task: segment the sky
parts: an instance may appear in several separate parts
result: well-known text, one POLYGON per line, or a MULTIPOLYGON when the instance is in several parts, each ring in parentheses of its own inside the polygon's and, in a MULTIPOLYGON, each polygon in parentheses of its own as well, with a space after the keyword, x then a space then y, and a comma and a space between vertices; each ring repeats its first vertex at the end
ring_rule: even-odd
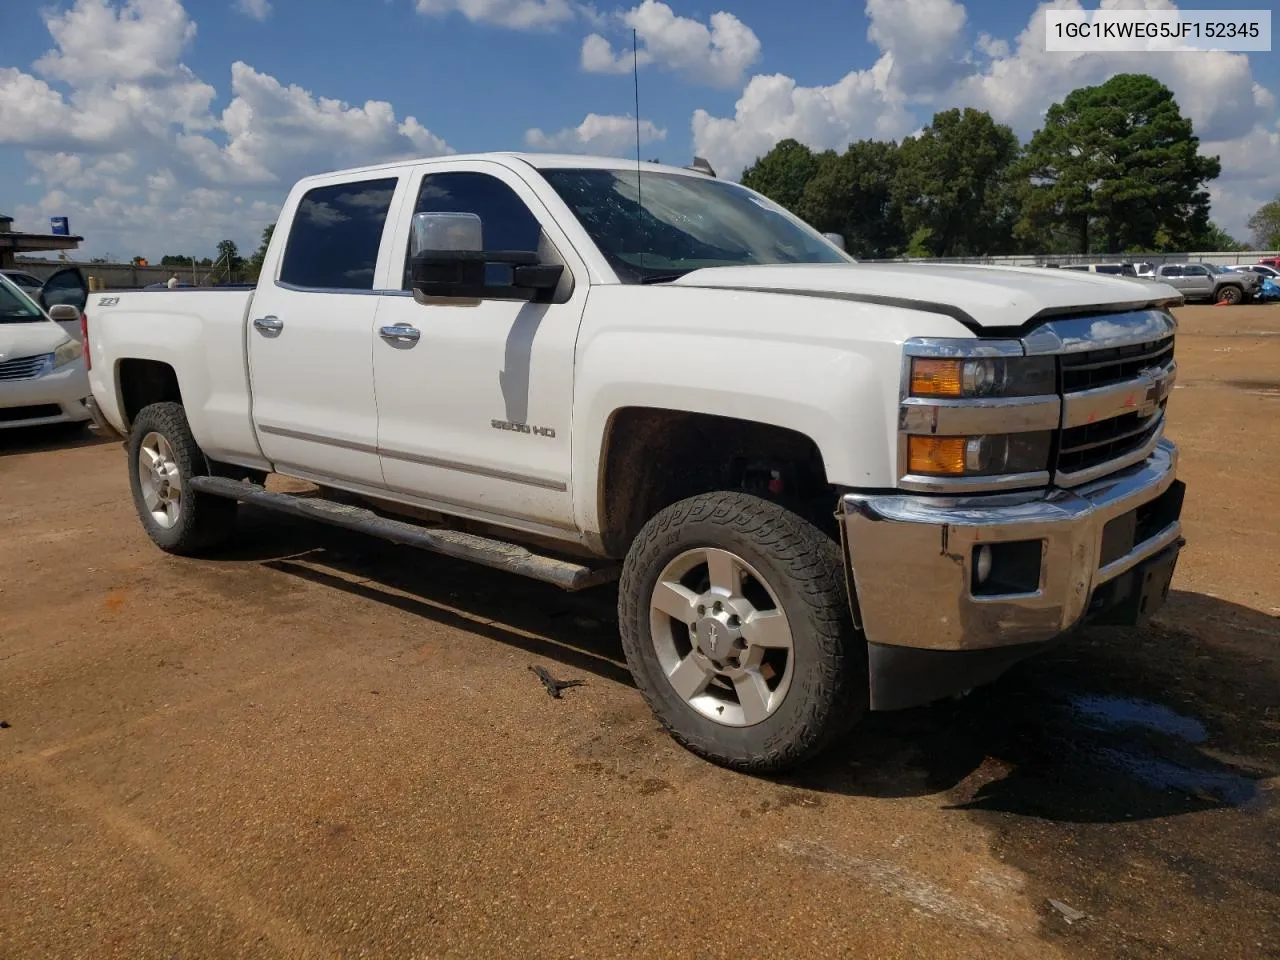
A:
MULTIPOLYGON (((634 156, 635 118, 631 31, 638 33, 641 155, 682 165, 701 155, 730 179, 786 136, 825 150, 868 137, 898 139, 919 130, 937 110, 971 105, 988 111, 1025 140, 1037 129, 1047 108, 1073 90, 1124 72, 1149 72, 1171 87, 1202 141, 1202 152, 1221 157, 1223 173, 1210 187, 1214 220, 1243 241, 1249 214, 1280 192, 1280 61, 1271 53, 1149 52, 1090 54, 1044 52, 1044 18, 1048 9, 1082 9, 1079 0, 802 0, 722 0, 710 3, 651 0, 620 6, 574 0, 0 0, 0 212, 16 217, 15 228, 47 232, 50 216, 66 216, 86 255, 157 259, 167 253, 207 256, 226 237, 250 252, 298 176, 405 157, 515 149, 634 156)), ((1172 0, 1102 0, 1101 8, 1174 8, 1172 0)), ((1195 9, 1240 9, 1248 0, 1194 0, 1195 9)))

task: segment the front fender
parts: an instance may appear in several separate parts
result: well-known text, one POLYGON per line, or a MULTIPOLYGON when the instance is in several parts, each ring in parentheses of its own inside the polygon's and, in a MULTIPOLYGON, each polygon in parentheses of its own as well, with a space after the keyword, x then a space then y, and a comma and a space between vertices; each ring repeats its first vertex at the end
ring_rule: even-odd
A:
POLYGON ((599 490, 606 436, 613 413, 625 407, 647 407, 732 417, 793 430, 812 439, 822 456, 828 480, 833 484, 866 488, 891 487, 896 480, 896 437, 902 341, 913 336, 973 336, 950 317, 891 307, 764 293, 670 287, 605 286, 592 289, 578 344, 574 395, 574 510, 581 529, 592 535, 601 529, 599 490))

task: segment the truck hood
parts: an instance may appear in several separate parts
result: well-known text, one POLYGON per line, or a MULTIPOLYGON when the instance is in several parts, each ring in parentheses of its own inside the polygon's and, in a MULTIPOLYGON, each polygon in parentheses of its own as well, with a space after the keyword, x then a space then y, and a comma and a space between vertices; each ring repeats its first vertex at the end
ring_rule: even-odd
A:
POLYGON ((51 353, 59 346, 70 338, 64 330, 54 321, 45 318, 28 322, 0 321, 0 361, 51 353))
POLYGON ((673 286, 717 288, 839 299, 888 305, 950 315, 971 328, 1015 328, 1034 319, 1100 310, 1120 310, 1181 303, 1182 295, 1170 285, 1149 280, 1030 267, 923 264, 850 264, 792 264, 705 268, 683 275, 673 286))

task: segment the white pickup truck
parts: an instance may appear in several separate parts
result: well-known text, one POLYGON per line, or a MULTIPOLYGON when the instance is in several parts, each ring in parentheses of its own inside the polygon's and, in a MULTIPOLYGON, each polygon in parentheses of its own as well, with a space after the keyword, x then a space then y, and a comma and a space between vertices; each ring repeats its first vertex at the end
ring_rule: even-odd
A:
POLYGON ((419 160, 305 178, 287 197, 256 288, 87 294, 86 349, 97 425, 127 438, 128 468, 140 523, 162 550, 194 554, 231 536, 237 501, 285 511, 578 589, 618 579, 621 640, 638 688, 673 737, 700 755, 736 769, 771 772, 798 765, 847 733, 866 710, 902 708, 965 692, 1086 622, 1138 623, 1163 602, 1181 544, 1182 485, 1163 419, 1173 377, 1176 291, 1162 284, 1038 269, 854 263, 839 246, 755 192, 692 169, 583 157, 496 154, 419 160), (314 481, 323 493, 310 499, 264 489, 268 472, 314 481))

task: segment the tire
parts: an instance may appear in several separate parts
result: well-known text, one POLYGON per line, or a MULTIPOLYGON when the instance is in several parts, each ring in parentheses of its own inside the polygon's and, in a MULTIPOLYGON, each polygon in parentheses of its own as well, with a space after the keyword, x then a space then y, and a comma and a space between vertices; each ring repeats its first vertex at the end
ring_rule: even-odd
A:
POLYGON ((639 691, 671 736, 690 751, 716 764, 750 773, 780 773, 814 759, 855 724, 868 707, 866 642, 852 624, 839 546, 808 521, 772 502, 740 492, 717 492, 690 497, 661 511, 644 526, 626 555, 620 581, 619 618, 622 645, 639 691), (789 652, 763 646, 734 647, 725 667, 739 677, 716 676, 701 693, 679 693, 672 678, 696 677, 689 691, 703 681, 690 665, 698 657, 698 669, 717 668, 710 652, 726 649, 736 619, 744 637, 781 611, 790 640, 789 652), (738 598, 712 610, 711 598, 728 594, 706 590, 713 575, 710 562, 702 569, 695 560, 709 549, 723 572, 723 553, 731 554, 742 577, 741 597, 752 594, 755 613, 707 626, 711 619, 742 608, 738 598), (753 653, 768 658, 753 677, 741 677, 753 653), (768 667, 778 685, 766 698, 759 684, 768 667), (662 609, 654 611, 658 596, 664 597, 662 609), (687 574, 680 573, 690 561, 696 564, 687 574), (666 612, 673 603, 679 616, 666 612))
POLYGON ((1233 285, 1225 285, 1220 290, 1217 297, 1217 302, 1224 302, 1231 305, 1239 305, 1244 299, 1242 287, 1233 285))
POLYGON ((219 545, 231 537, 238 504, 233 500, 197 493, 189 489, 188 482, 192 477, 210 475, 209 462, 192 436, 182 405, 171 401, 146 406, 134 420, 128 440, 130 485, 139 519, 151 540, 164 551, 179 555, 192 555, 219 545), (149 495, 155 506, 160 474, 167 478, 170 489, 159 493, 161 509, 169 518, 168 525, 157 518, 157 511, 147 504, 149 495), (144 455, 153 463, 156 450, 162 451, 168 466, 157 473, 146 473, 140 461, 144 455), (176 506, 171 510, 163 506, 171 502, 176 506), (144 442, 150 454, 143 454, 144 442), (172 499, 175 486, 177 497, 172 499))

